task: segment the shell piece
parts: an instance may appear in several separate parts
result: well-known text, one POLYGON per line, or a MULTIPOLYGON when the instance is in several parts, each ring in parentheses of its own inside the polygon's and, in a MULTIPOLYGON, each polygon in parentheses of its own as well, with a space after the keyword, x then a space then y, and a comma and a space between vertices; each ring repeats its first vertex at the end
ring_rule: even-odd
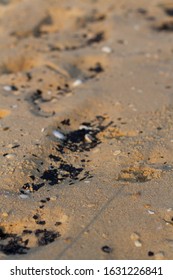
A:
POLYGON ((57 130, 53 130, 52 132, 54 136, 60 140, 66 140, 66 136, 64 134, 57 130))
POLYGON ((105 47, 102 47, 102 52, 109 53, 113 52, 111 51, 113 50, 109 47, 107 46, 103 46, 105 47))
POLYGON ((86 134, 85 137, 85 141, 88 143, 92 143, 94 139, 93 138, 90 134, 86 134))
POLYGON ((74 86, 72 87, 76 87, 82 84, 82 80, 78 79, 74 81, 72 85, 74 86))

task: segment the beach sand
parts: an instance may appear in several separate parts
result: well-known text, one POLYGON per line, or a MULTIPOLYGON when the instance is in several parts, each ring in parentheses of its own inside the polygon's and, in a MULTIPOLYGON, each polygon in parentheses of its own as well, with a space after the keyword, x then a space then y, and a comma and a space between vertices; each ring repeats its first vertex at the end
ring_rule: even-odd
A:
POLYGON ((71 0, 10 0, 0 2, 0 176, 1 180, 0 191, 0 259, 56 259, 74 260, 79 259, 117 259, 129 260, 138 259, 173 259, 173 87, 172 83, 173 75, 172 69, 173 63, 173 5, 162 0, 145 1, 125 0, 114 1, 92 0, 85 1, 71 0))

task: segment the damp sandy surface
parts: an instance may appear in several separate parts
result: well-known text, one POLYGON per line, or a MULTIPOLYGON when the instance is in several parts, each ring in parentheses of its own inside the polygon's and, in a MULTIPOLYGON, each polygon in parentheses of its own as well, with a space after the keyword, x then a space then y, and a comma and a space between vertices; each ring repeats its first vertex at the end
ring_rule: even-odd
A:
POLYGON ((0 1, 0 160, 1 164, 0 173, 1 182, 0 193, 0 259, 166 259, 173 259, 173 153, 172 58, 173 6, 161 0, 153 0, 148 7, 146 1, 114 1, 90 0, 86 1, 24 0, 0 1))

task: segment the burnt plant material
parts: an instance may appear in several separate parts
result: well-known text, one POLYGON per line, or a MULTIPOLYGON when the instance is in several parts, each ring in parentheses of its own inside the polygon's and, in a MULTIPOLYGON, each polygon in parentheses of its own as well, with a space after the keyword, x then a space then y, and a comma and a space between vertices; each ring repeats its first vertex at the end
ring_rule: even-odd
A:
POLYGON ((90 66, 89 71, 97 73, 100 73, 104 71, 104 70, 101 64, 99 63, 95 63, 97 64, 93 67, 91 67, 90 66))
POLYGON ((99 43, 104 40, 104 32, 100 32, 96 34, 92 37, 93 38, 88 39, 87 44, 90 45, 94 44, 95 43, 99 43))
POLYGON ((68 174, 71 179, 76 179, 79 174, 83 171, 83 168, 75 168, 74 166, 67 164, 60 164, 60 165, 59 169, 68 173, 68 174))
POLYGON ((66 140, 63 141, 63 143, 59 144, 57 148, 57 152, 58 150, 62 155, 64 152, 64 147, 72 152, 80 152, 89 151, 94 148, 99 144, 102 142, 97 138, 97 134, 104 130, 112 124, 112 122, 108 123, 108 125, 104 126, 102 122, 106 119, 105 118, 101 116, 97 116, 95 122, 85 122, 80 125, 84 127, 85 128, 75 130, 70 132, 66 134, 66 140), (87 139, 89 136, 92 140, 88 142, 87 139))
POLYGON ((48 181, 49 181, 49 185, 53 185, 58 184, 59 181, 58 176, 58 171, 55 167, 55 169, 43 171, 45 172, 43 174, 40 178, 45 180, 48 181))
POLYGON ((0 230, 0 241, 2 241, 2 243, 0 245, 0 252, 1 250, 4 254, 9 255, 22 254, 26 254, 28 249, 30 248, 25 246, 27 245, 25 241, 23 241, 21 237, 16 235, 17 234, 13 234, 5 233, 1 228, 0 230))
POLYGON ((165 7, 164 10, 167 15, 172 17, 173 15, 173 7, 165 7))
POLYGON ((108 253, 108 254, 112 252, 113 251, 112 248, 106 245, 101 248, 104 253, 108 253))
POLYGON ((158 26, 156 27, 155 28, 156 31, 160 31, 161 33, 161 31, 166 32, 173 32, 173 21, 166 21, 162 23, 158 26))
POLYGON ((55 241, 56 238, 60 237, 60 233, 59 232, 49 231, 45 229, 43 230, 38 229, 38 230, 35 231, 35 234, 38 238, 38 245, 40 246, 44 246, 55 241))

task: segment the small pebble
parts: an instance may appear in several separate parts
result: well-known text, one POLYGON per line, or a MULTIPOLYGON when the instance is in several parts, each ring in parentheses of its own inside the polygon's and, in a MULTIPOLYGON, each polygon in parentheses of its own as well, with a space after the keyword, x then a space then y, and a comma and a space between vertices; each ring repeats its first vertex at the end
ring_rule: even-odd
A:
POLYGON ((78 79, 74 81, 72 85, 74 86, 72 87, 76 87, 82 84, 82 80, 78 79))
POLYGON ((8 159, 11 159, 15 158, 16 154, 7 154, 4 156, 8 159))
POLYGON ((92 143, 93 139, 93 138, 90 134, 86 134, 85 137, 85 141, 88 143, 92 143))
POLYGON ((164 253, 163 252, 159 252, 155 254, 155 260, 163 260, 164 258, 164 253))
POLYGON ((116 156, 120 154, 122 152, 119 150, 117 150, 113 152, 113 155, 116 156))
POLYGON ((19 196, 21 197, 19 198, 26 199, 28 198, 28 195, 24 194, 20 194, 19 196))
POLYGON ((91 182, 89 181, 84 181, 84 183, 89 184, 91 182))
POLYGON ((151 210, 148 210, 148 213, 151 215, 155 214, 155 212, 151 210))
POLYGON ((51 197, 50 198, 51 201, 56 201, 57 199, 57 197, 55 196, 53 196, 51 197))
POLYGON ((112 52, 112 49, 109 47, 107 46, 104 46, 104 48, 103 46, 101 50, 103 51, 101 52, 110 53, 112 52))
POLYGON ((133 239, 134 241, 139 239, 140 237, 140 235, 138 233, 134 232, 133 232, 130 237, 132 241, 133 239))
POLYGON ((2 88, 6 91, 12 91, 12 87, 7 85, 2 88))
POLYGON ((166 242, 167 243, 169 247, 173 247, 173 240, 169 239, 167 239, 166 242))
POLYGON ((54 136, 60 140, 65 140, 66 138, 66 136, 64 134, 57 130, 53 130, 53 132, 52 132, 54 136))
POLYGON ((6 212, 3 212, 2 215, 4 217, 8 217, 10 215, 6 212))
POLYGON ((142 242, 139 240, 135 240, 135 242, 134 243, 136 247, 142 247, 142 242))
POLYGON ((91 127, 89 126, 84 125, 80 125, 79 128, 80 130, 84 129, 85 130, 91 130, 91 127))

